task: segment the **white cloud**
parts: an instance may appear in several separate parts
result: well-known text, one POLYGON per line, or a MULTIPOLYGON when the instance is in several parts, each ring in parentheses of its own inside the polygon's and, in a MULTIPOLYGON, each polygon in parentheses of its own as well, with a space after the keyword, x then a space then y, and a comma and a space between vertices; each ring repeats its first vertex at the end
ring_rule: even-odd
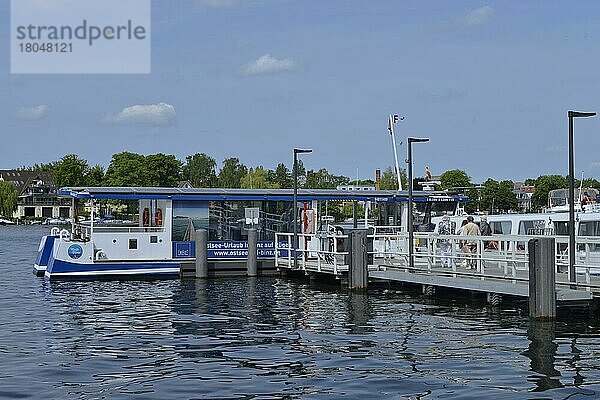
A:
POLYGON ((242 74, 247 76, 278 73, 295 70, 296 64, 294 60, 290 58, 278 59, 268 54, 266 54, 249 63, 242 68, 242 74))
POLYGON ((107 123, 127 124, 153 126, 168 126, 174 124, 176 116, 175 106, 162 102, 157 104, 141 105, 134 105, 126 107, 117 114, 108 114, 102 120, 107 123))
POLYGON ((596 169, 600 168, 600 162, 592 162, 591 164, 590 162, 589 168, 592 169, 596 169))
POLYGON ((17 119, 26 121, 30 121, 39 120, 45 117, 48 113, 51 108, 47 105, 40 105, 32 107, 22 107, 17 110, 15 115, 17 119))
POLYGON ((456 24, 463 27, 473 27, 483 25, 487 23, 494 11, 491 7, 486 5, 468 12, 464 15, 460 17, 456 20, 456 24))

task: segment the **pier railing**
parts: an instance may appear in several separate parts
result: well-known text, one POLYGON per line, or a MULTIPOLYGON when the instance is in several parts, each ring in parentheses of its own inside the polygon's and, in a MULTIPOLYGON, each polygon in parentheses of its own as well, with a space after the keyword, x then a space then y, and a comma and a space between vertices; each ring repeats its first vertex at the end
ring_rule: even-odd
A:
MULTIPOLYGON (((527 244, 530 239, 538 238, 541 236, 529 235, 461 236, 453 235, 442 235, 430 233, 414 233, 414 264, 410 267, 408 249, 408 233, 401 232, 394 234, 375 234, 370 236, 373 240, 373 263, 369 268, 373 270, 399 269, 408 272, 443 274, 455 277, 472 277, 478 279, 496 279, 508 280, 515 283, 528 281, 529 259, 527 244)), ((577 281, 575 286, 600 292, 600 237, 582 237, 577 237, 576 272, 577 281)), ((555 236, 555 268, 557 285, 573 285, 568 279, 568 237, 555 236)))
MULTIPOLYGON (((408 234, 399 228, 377 228, 368 237, 372 242, 372 251, 368 251, 369 259, 369 271, 397 270, 406 272, 432 274, 481 280, 491 280, 525 284, 529 278, 529 256, 527 246, 528 240, 542 237, 538 235, 510 235, 476 236, 441 235, 432 233, 414 233, 414 264, 410 265, 408 247, 408 234)), ((299 242, 297 248, 293 249, 293 233, 277 233, 275 243, 275 265, 282 268, 294 268, 294 250, 298 256, 298 270, 330 273, 338 275, 348 271, 347 248, 348 235, 330 233, 298 234, 299 242)), ((557 286, 576 286, 582 289, 600 293, 600 237, 577 237, 576 272, 577 283, 568 282, 568 236, 553 236, 555 240, 555 273, 557 286)))
POLYGON ((298 234, 298 246, 293 245, 293 233, 276 233, 275 238, 275 266, 294 269, 294 251, 297 255, 297 265, 298 269, 308 272, 324 272, 331 273, 335 275, 348 271, 348 264, 346 260, 348 253, 345 249, 345 243, 349 235, 344 235, 328 233, 316 234, 298 234))

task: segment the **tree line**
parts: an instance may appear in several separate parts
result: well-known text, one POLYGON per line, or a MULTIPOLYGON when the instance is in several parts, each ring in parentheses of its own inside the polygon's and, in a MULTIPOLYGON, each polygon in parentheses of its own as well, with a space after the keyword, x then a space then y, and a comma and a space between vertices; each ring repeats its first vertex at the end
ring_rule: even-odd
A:
MULTIPOLYGON (((113 155, 106 170, 100 165, 90 166, 87 161, 74 154, 69 154, 54 162, 21 167, 22 170, 51 172, 57 187, 106 186, 141 187, 176 187, 182 181, 189 181, 193 187, 216 188, 292 188, 294 183, 291 169, 282 162, 273 169, 267 169, 262 166, 248 167, 234 157, 227 158, 219 165, 213 157, 203 153, 198 153, 186 157, 184 162, 174 156, 161 153, 146 155, 129 152, 124 152, 113 155)), ((315 189, 333 189, 340 185, 347 185, 352 181, 346 176, 333 174, 324 168, 317 170, 305 169, 301 161, 298 161, 298 177, 300 187, 315 189)), ((374 184, 374 180, 362 180, 360 184, 374 184)))
MULTIPOLYGON (((456 169, 444 172, 440 177, 440 189, 461 188, 470 200, 466 207, 466 212, 481 211, 487 211, 491 213, 514 211, 518 210, 518 201, 513 191, 514 187, 514 182, 510 180, 497 181, 491 178, 488 179, 479 186, 472 183, 471 179, 465 171, 456 169)), ((524 181, 524 185, 536 187, 531 199, 531 211, 541 211, 548 203, 548 193, 553 190, 569 188, 569 181, 568 176, 554 175, 543 175, 536 178, 529 178, 524 181)), ((600 190, 600 181, 593 178, 588 178, 583 180, 575 179, 575 187, 594 188, 600 190)))
MULTIPOLYGON (((226 158, 219 165, 213 157, 204 153, 198 153, 187 156, 184 162, 171 155, 161 153, 146 155, 129 152, 113 154, 106 170, 100 165, 90 165, 88 161, 75 154, 68 154, 53 162, 20 167, 21 170, 36 171, 46 171, 52 173, 57 187, 108 186, 135 187, 145 186, 166 187, 176 187, 182 181, 189 181, 193 187, 216 188, 293 188, 293 177, 291 168, 280 162, 273 170, 262 166, 248 167, 235 157, 226 158)), ((456 169, 444 172, 440 178, 440 185, 435 189, 448 190, 466 194, 470 200, 466 205, 467 212, 484 211, 493 213, 514 211, 518 210, 518 202, 513 192, 514 182, 509 180, 497 181, 491 178, 476 186, 465 171, 456 169)), ((346 176, 333 174, 324 168, 316 170, 306 169, 300 160, 298 166, 299 187, 310 189, 332 189, 355 182, 346 176)), ((568 178, 557 175, 544 175, 534 179, 526 179, 525 185, 535 185, 536 189, 532 199, 533 210, 539 210, 547 205, 547 197, 550 190, 568 187, 568 178)), ((0 215, 10 216, 15 209, 17 196, 12 185, 0 182, 0 215)), ((395 173, 390 166, 382 171, 379 187, 383 190, 397 190, 397 181, 395 173)), ((600 182, 594 179, 587 179, 583 182, 585 187, 592 187, 600 189, 600 182)), ((375 181, 369 179, 358 181, 359 185, 374 185, 375 181)), ((407 187, 406 172, 400 171, 403 188, 407 187)))

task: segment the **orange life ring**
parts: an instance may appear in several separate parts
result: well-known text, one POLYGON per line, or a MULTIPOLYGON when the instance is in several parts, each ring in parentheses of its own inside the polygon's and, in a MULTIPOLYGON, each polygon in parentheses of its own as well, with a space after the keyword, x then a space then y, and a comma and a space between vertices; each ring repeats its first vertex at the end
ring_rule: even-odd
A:
POLYGON ((143 213, 143 226, 149 226, 150 224, 150 213, 149 208, 144 208, 143 213))
POLYGON ((159 208, 157 208, 155 214, 155 226, 160 227, 162 226, 163 222, 163 217, 162 210, 159 208))

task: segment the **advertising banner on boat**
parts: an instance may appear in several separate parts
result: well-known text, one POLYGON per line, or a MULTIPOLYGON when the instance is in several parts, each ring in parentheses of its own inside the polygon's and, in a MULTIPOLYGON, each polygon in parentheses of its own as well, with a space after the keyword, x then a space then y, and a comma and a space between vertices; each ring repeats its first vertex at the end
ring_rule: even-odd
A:
MULTIPOLYGON (((208 259, 246 259, 248 255, 248 241, 209 241, 207 244, 207 255, 208 259)), ((173 242, 173 258, 195 258, 195 242, 186 241, 173 242)), ((275 254, 275 246, 274 241, 258 241, 257 246, 257 259, 267 259, 274 258, 275 254)), ((279 242, 280 249, 288 246, 288 242, 279 242)), ((281 256, 287 255, 287 251, 279 251, 281 256), (286 255, 281 253, 286 252, 286 255)))

